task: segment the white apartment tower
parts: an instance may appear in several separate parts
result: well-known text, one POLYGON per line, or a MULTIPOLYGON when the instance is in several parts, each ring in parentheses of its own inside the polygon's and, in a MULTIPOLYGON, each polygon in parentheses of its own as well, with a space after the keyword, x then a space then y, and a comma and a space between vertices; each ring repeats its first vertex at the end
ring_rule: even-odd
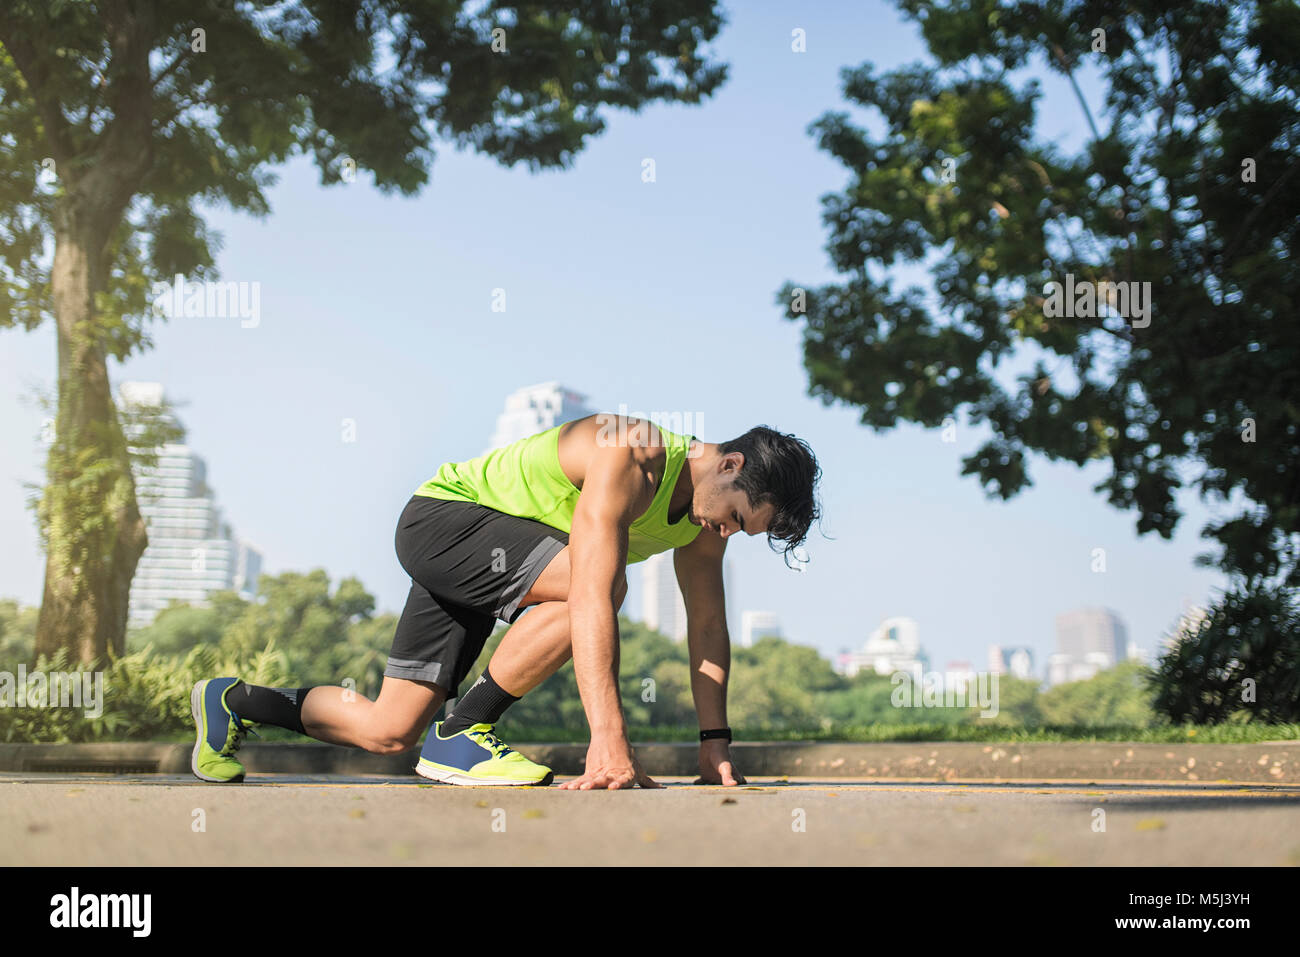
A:
POLYGON ((677 583, 673 561, 673 551, 669 550, 651 556, 642 563, 642 620, 646 626, 676 641, 684 640, 687 635, 687 618, 684 600, 677 583))
POLYGON ((587 397, 553 381, 521 388, 506 397, 504 411, 498 416, 489 447, 483 454, 561 424, 591 415, 597 411, 586 406, 587 397))
MULTIPOLYGON (((207 473, 205 461, 184 444, 168 444, 159 449, 156 466, 138 469, 135 477, 137 498, 148 533, 148 545, 138 564, 130 591, 128 623, 132 628, 146 626, 173 600, 203 607, 212 591, 233 590, 249 598, 255 593, 262 562, 261 552, 248 543, 236 538, 229 524, 225 521, 206 482, 207 473)), ((120 389, 122 405, 159 406, 164 398, 161 384, 126 382, 120 389)))
POLYGON ((756 641, 764 637, 782 637, 782 633, 779 618, 775 612, 756 610, 747 610, 742 613, 742 645, 747 648, 752 647, 756 641))
MULTIPOLYGON (((678 641, 686 639, 688 623, 684 600, 677 582, 673 560, 673 551, 669 550, 651 556, 639 565, 641 569, 641 620, 646 626, 678 641)), ((729 638, 733 643, 741 639, 742 631, 738 631, 734 611, 732 563, 724 558, 723 569, 723 580, 725 616, 729 638)))

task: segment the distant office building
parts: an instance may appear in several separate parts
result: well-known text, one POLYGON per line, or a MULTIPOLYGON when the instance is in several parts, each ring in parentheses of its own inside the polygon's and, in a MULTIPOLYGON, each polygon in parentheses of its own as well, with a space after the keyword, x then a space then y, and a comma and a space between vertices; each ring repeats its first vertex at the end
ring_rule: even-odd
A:
POLYGON ((1055 653, 1049 656, 1047 672, 1047 681, 1049 685, 1054 686, 1074 680, 1072 676, 1072 668, 1073 660, 1071 656, 1059 653, 1055 653))
MULTIPOLYGON (((217 590, 233 590, 249 598, 255 594, 263 555, 250 543, 236 538, 229 523, 225 521, 207 484, 206 462, 184 444, 168 444, 159 449, 155 467, 136 469, 136 495, 148 534, 148 545, 139 562, 130 589, 128 622, 131 627, 145 626, 173 600, 204 607, 208 596, 217 590)), ((164 396, 160 383, 123 383, 120 392, 123 406, 160 406, 164 396)))
POLYGON ((1056 620, 1057 642, 1057 652, 1081 660, 1094 653, 1104 655, 1113 663, 1127 650, 1128 636, 1126 627, 1117 614, 1109 609, 1089 608, 1072 611, 1059 615, 1056 620))
POLYGON ((1032 649, 1022 646, 1002 646, 994 644, 989 646, 989 670, 990 674, 1008 675, 1012 677, 1029 680, 1033 678, 1034 661, 1032 649))
MULTIPOLYGON (((679 641, 687 637, 688 621, 683 597, 677 582, 673 561, 673 551, 669 550, 652 556, 645 561, 632 567, 640 569, 641 579, 641 621, 648 627, 679 641)), ((736 620, 731 560, 723 560, 723 578, 725 617, 729 639, 733 643, 742 640, 741 627, 736 620)))
POLYGON ((1092 678, 1100 672, 1114 667, 1116 662, 1103 652, 1090 652, 1081 660, 1067 654, 1057 653, 1049 656, 1048 673, 1048 685, 1054 685, 1092 678))
POLYGON ((868 637, 861 650, 840 656, 839 669, 845 675, 851 677, 866 669, 886 676, 898 671, 914 672, 918 669, 923 671, 928 669, 928 657, 921 648, 919 638, 919 625, 915 620, 904 617, 893 617, 884 620, 868 637))
POLYGON ((1122 655, 1129 655, 1129 640, 1126 626, 1116 613, 1108 609, 1089 608, 1076 610, 1059 615, 1056 620, 1057 650, 1049 662, 1049 684, 1086 679, 1101 671, 1114 667, 1122 655))
POLYGON ((1149 665, 1152 663, 1148 651, 1144 648, 1138 646, 1136 642, 1131 639, 1128 641, 1125 658, 1128 660, 1136 661, 1145 665, 1149 665))
POLYGON ((753 647, 755 642, 765 637, 783 637, 779 618, 776 613, 768 611, 752 610, 747 610, 742 613, 741 635, 743 647, 753 647))
POLYGON ((669 550, 651 556, 642 563, 642 620, 646 626, 677 641, 685 639, 687 635, 687 618, 684 600, 677 583, 673 561, 673 551, 669 550))
POLYGON ((498 416, 494 433, 490 440, 491 444, 485 452, 502 447, 569 421, 583 418, 598 411, 588 407, 586 396, 552 381, 522 388, 506 397, 504 411, 498 416))

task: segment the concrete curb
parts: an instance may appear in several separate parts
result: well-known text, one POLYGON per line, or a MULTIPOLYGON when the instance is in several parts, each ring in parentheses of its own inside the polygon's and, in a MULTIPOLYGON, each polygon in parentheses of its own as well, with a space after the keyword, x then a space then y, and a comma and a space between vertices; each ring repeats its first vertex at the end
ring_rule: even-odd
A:
MULTIPOLYGON (((736 743, 731 751, 741 772, 755 777, 874 778, 884 779, 1030 781, 1171 781, 1213 783, 1221 781, 1285 785, 1300 784, 1300 741, 1249 744, 1073 743, 994 744, 957 742, 824 743, 736 743)), ((95 743, 91 744, 0 744, 0 771, 137 774, 188 774, 192 745, 156 743, 95 743)), ((303 743, 245 744, 239 756, 250 774, 271 773, 399 776, 412 773, 418 750, 385 756, 319 742, 303 743)), ((698 746, 692 743, 637 744, 637 757, 648 774, 669 777, 697 775, 698 746)), ((522 744, 516 749, 564 776, 582 773, 586 744, 522 744)))

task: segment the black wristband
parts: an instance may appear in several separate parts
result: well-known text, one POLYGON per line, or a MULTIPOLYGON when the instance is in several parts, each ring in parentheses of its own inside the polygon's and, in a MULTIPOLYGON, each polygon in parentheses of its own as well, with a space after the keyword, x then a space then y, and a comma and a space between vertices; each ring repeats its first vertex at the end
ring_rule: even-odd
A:
POLYGON ((700 742, 711 739, 725 738, 728 742, 732 742, 732 734, 730 728, 719 728, 721 729, 700 730, 700 742))

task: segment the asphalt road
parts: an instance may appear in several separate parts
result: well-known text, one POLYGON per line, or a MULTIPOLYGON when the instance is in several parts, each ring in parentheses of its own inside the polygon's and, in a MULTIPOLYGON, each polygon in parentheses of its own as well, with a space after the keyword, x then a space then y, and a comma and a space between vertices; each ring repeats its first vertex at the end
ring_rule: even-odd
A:
POLYGON ((742 788, 692 786, 687 779, 664 779, 664 790, 568 792, 550 788, 465 788, 428 784, 416 778, 263 775, 242 785, 209 785, 184 776, 0 774, 0 865, 582 865, 718 864, 723 865, 1300 865, 1300 787, 1170 784, 973 784, 759 779, 742 788))

